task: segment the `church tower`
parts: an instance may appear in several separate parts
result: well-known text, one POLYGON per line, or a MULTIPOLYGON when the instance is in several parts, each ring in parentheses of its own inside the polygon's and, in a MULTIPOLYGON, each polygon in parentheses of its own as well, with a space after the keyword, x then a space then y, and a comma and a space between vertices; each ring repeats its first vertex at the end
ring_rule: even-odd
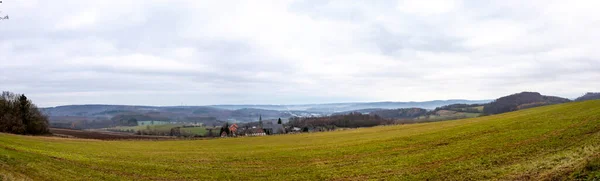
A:
POLYGON ((259 122, 258 120, 259 124, 259 127, 262 128, 263 128, 262 115, 259 114, 259 122))

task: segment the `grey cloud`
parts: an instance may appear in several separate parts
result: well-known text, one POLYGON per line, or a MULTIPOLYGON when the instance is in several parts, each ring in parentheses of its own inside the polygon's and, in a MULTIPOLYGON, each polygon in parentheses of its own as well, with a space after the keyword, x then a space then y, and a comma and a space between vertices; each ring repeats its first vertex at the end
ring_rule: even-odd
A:
POLYGON ((379 25, 374 25, 372 33, 372 40, 379 48, 384 55, 392 55, 398 53, 398 51, 404 49, 435 52, 449 52, 468 51, 468 49, 461 46, 463 40, 459 38, 444 35, 436 32, 435 27, 421 26, 423 27, 411 27, 417 31, 409 34, 395 34, 391 32, 383 26, 379 25))
POLYGON ((353 21, 363 21, 367 20, 365 12, 356 7, 357 2, 346 2, 346 6, 342 7, 335 7, 334 3, 343 4, 338 1, 327 1, 329 0, 321 1, 317 0, 313 1, 300 1, 292 3, 289 8, 292 11, 307 15, 312 18, 317 19, 353 21))
POLYGON ((271 2, 223 1, 153 1, 129 0, 116 2, 67 0, 59 2, 22 0, 4 4, 0 10, 11 14, 11 21, 0 21, 0 89, 31 94, 42 107, 63 104, 103 103, 126 104, 175 105, 183 103, 194 105, 229 103, 249 103, 260 104, 367 101, 374 100, 407 101, 460 98, 471 99, 489 99, 526 89, 561 96, 579 95, 583 91, 597 91, 600 68, 600 55, 594 52, 598 36, 594 35, 600 28, 591 23, 599 17, 570 10, 569 17, 582 17, 565 22, 556 20, 563 17, 553 9, 548 9, 548 4, 559 3, 551 8, 561 7, 570 8, 566 2, 518 1, 461 1, 460 6, 440 14, 405 12, 398 8, 398 1, 275 1, 271 2))

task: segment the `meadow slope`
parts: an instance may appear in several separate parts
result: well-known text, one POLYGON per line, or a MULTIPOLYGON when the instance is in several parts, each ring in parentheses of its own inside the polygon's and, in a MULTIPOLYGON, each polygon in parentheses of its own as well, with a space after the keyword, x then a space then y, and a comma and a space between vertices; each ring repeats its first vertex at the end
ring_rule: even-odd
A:
POLYGON ((528 180, 590 178, 599 177, 600 139, 600 101, 588 101, 548 106, 491 116, 442 122, 357 129, 323 133, 203 140, 153 141, 109 141, 23 136, 0 134, 0 177, 11 179, 58 180, 213 180, 219 179, 232 180, 358 180, 373 179, 416 180, 432 179, 437 180, 528 180))

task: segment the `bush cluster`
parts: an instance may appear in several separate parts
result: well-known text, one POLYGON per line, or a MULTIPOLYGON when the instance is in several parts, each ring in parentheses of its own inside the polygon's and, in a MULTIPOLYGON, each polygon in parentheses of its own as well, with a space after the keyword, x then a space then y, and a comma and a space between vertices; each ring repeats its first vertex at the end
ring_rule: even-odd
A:
POLYGON ((0 132, 3 132, 17 134, 36 135, 49 133, 48 125, 48 121, 47 117, 42 114, 38 109, 25 95, 21 94, 16 94, 9 92, 2 92, 2 95, 0 97, 0 132))

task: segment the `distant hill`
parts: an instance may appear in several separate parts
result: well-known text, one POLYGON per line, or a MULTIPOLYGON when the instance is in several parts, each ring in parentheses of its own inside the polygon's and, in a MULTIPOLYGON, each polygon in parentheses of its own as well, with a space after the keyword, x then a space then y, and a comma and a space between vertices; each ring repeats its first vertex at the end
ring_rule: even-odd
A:
POLYGON ((433 109, 437 107, 450 104, 463 103, 468 104, 490 102, 485 100, 434 100, 436 101, 414 102, 382 102, 348 103, 315 104, 293 105, 224 105, 202 106, 139 106, 117 105, 71 105, 46 108, 40 109, 43 113, 49 116, 51 122, 95 121, 100 122, 135 119, 140 121, 161 120, 179 122, 199 122, 207 124, 214 124, 216 120, 227 121, 249 122, 256 121, 260 115, 265 119, 275 119, 279 118, 286 119, 290 117, 305 117, 331 115, 337 113, 348 113, 357 110, 362 110, 370 112, 374 110, 387 109, 412 108, 413 107, 424 109, 433 109))
POLYGON ((490 103, 485 105, 483 111, 486 114, 497 114, 519 110, 534 107, 556 104, 570 102, 570 100, 565 98, 558 97, 552 96, 544 96, 539 93, 535 92, 524 92, 503 97, 502 97, 490 103))
POLYGON ((382 110, 388 110, 390 109, 375 108, 372 108, 368 109, 363 109, 355 110, 340 112, 333 113, 332 115, 342 115, 352 113, 371 114, 369 113, 382 110))
POLYGON ((454 99, 452 100, 438 100, 418 102, 379 102, 345 103, 314 104, 288 105, 212 105, 209 107, 232 110, 236 110, 245 108, 264 109, 269 110, 288 111, 292 110, 299 111, 304 111, 316 113, 329 114, 345 112, 350 112, 359 110, 374 109, 388 109, 411 108, 435 109, 437 107, 453 104, 478 104, 491 102, 491 100, 470 100, 454 99))
MULTIPOLYGON (((340 115, 352 113, 358 113, 376 115, 386 119, 396 120, 397 123, 406 123, 427 122, 460 119, 477 117, 483 115, 497 114, 535 107, 570 102, 569 99, 559 97, 542 95, 536 92, 523 92, 499 98, 493 102, 485 103, 475 103, 471 104, 463 103, 450 104, 437 107, 433 110, 429 110, 421 108, 408 108, 388 109, 378 108, 362 109, 350 111, 339 112, 333 115, 340 115)), ((590 99, 599 94, 589 93, 584 97, 590 99)))
POLYGON ((377 115, 383 118, 390 119, 412 119, 420 117, 426 115, 428 112, 428 110, 420 108, 403 108, 401 109, 381 110, 377 110, 370 113, 370 114, 375 115, 377 115))
MULTIPOLYGON (((220 120, 224 121, 233 120, 245 122, 257 120, 260 114, 266 119, 286 118, 291 116, 291 112, 285 112, 273 110, 246 108, 235 110, 230 110, 204 106, 184 106, 164 107, 142 106, 108 105, 71 105, 67 106, 62 106, 47 108, 42 108, 41 111, 49 117, 51 122, 93 121, 114 121, 134 119, 141 121, 149 121, 154 120, 178 122, 199 122, 207 124, 220 120)), ((300 114, 302 113, 294 112, 300 114)))
MULTIPOLYGON (((386 119, 409 121, 405 123, 435 121, 475 117, 485 114, 496 114, 534 107, 569 102, 570 100, 558 97, 542 95, 536 92, 524 92, 499 98, 493 101, 483 100, 439 100, 419 102, 374 102, 352 103, 311 104, 293 105, 222 105, 200 106, 138 106, 116 105, 71 105, 46 108, 40 110, 49 117, 51 123, 59 123, 63 125, 69 125, 74 122, 82 123, 89 127, 104 127, 117 124, 123 120, 135 119, 139 121, 158 121, 185 122, 202 123, 206 125, 217 125, 225 121, 234 122, 256 122, 261 115, 264 120, 268 120, 281 118, 285 121, 292 117, 318 117, 332 115, 342 115, 355 112, 366 114, 376 115, 386 119)), ((588 93, 577 100, 595 99, 600 93, 588 93)))
POLYGON ((430 112, 426 109, 420 108, 409 108, 389 109, 374 108, 370 109, 364 109, 349 111, 341 112, 333 114, 334 115, 344 115, 352 113, 359 113, 363 114, 376 115, 382 118, 387 119, 399 120, 410 119, 419 118, 417 117, 423 116, 429 113, 430 112))
POLYGON ((574 100, 576 101, 580 101, 593 100, 600 99, 600 92, 595 92, 597 93, 591 92, 589 92, 584 95, 574 100))

